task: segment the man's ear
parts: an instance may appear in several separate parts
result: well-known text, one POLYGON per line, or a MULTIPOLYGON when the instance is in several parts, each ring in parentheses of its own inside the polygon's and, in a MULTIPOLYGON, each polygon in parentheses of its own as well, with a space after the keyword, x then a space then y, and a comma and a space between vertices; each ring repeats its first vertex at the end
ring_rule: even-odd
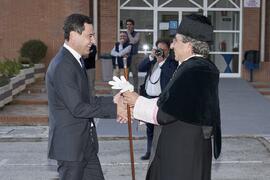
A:
POLYGON ((188 42, 188 48, 191 53, 192 54, 193 54, 193 50, 191 42, 188 42))
POLYGON ((75 38, 78 34, 77 32, 73 31, 72 32, 71 30, 69 39, 71 40, 75 38))

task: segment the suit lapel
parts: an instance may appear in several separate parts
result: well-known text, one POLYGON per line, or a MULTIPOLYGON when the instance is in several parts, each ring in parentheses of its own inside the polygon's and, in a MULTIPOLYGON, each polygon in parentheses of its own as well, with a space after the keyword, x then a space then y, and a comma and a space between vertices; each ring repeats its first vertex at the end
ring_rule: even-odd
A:
MULTIPOLYGON (((66 60, 70 62, 73 67, 78 70, 76 71, 80 74, 82 81, 82 91, 87 92, 89 96, 89 85, 87 76, 86 71, 86 70, 82 68, 76 59, 67 49, 63 47, 63 51, 67 57, 66 56, 66 60)), ((90 98, 85 98, 88 99, 90 98)))
POLYGON ((62 49, 64 52, 68 57, 67 59, 71 61, 71 62, 74 66, 74 67, 80 71, 83 77, 84 78, 88 81, 86 70, 86 69, 81 67, 76 58, 64 47, 62 47, 62 49))

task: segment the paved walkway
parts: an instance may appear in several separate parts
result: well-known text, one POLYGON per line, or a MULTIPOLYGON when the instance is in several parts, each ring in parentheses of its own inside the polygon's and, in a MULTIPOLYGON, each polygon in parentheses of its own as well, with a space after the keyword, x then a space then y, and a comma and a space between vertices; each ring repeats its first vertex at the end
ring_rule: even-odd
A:
MULTIPOLYGON (((221 157, 217 160, 213 160, 212 175, 212 180, 270 180, 270 160, 269 143, 265 142, 264 139, 251 137, 223 137, 223 147, 221 157)), ((36 142, 0 142, 0 180, 52 180, 57 178, 57 170, 56 161, 48 160, 46 156, 47 152, 47 141, 36 142)), ((131 180, 131 176, 129 156, 129 146, 127 140, 102 140, 99 141, 100 147, 100 151, 99 155, 104 175, 106 180, 131 180)), ((148 162, 140 160, 140 156, 144 153, 146 141, 144 140, 135 140, 134 144, 135 162, 136 180, 141 180, 145 179, 148 162)))
MULTIPOLYGON (((223 146, 221 158, 217 161, 213 160, 213 180, 270 180, 270 174, 270 100, 261 94, 248 83, 240 79, 221 79, 220 86, 220 95, 221 115, 223 138, 223 146)), ((57 176, 56 169, 56 165, 54 161, 48 161, 46 157, 48 132, 47 121, 47 106, 46 93, 39 84, 26 91, 16 98, 14 102, 0 111, 0 122, 11 120, 13 118, 14 122, 12 126, 4 123, 0 126, 0 180, 34 180, 53 179, 57 176), (16 127, 16 122, 21 125, 16 127), (22 125, 26 122, 27 127, 22 125), (34 124, 37 126, 28 126, 34 124)), ((115 119, 95 119, 100 142, 100 155, 103 170, 107 180, 125 180, 130 179, 130 170, 127 139, 127 125, 115 123, 115 119)), ((145 152, 146 145, 145 134, 145 126, 140 126, 135 121, 133 128, 136 169, 136 175, 138 180, 143 180, 147 169, 147 161, 142 161, 138 158, 145 152)))
MULTIPOLYGON (((230 135, 266 135, 270 134, 270 111, 268 110, 270 107, 270 100, 261 94, 247 82, 241 79, 221 79, 220 84, 220 96, 221 118, 223 134, 230 135)), ((48 125, 48 116, 47 97, 44 86, 44 82, 27 88, 26 91, 17 96, 11 104, 4 107, 0 112, 0 124, 3 125, 48 125)), ((96 119, 98 126, 97 126, 101 136, 103 135, 112 136, 121 136, 125 134, 125 127, 116 123, 115 120, 109 119, 96 119)), ((107 91, 109 91, 109 86, 105 83, 99 82, 97 87, 99 95, 103 95, 107 91)), ((138 125, 134 125, 134 133, 140 135, 138 125)))

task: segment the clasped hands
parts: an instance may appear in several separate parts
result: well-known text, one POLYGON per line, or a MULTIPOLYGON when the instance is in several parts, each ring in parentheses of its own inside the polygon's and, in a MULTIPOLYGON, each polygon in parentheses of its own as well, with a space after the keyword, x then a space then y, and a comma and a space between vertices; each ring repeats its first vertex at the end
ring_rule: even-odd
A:
POLYGON ((136 93, 132 91, 134 91, 134 89, 133 85, 128 82, 122 75, 119 80, 118 76, 117 78, 115 75, 113 78, 113 81, 110 81, 109 84, 112 85, 112 89, 119 89, 120 91, 119 93, 114 96, 114 103, 118 104, 117 105, 117 121, 121 123, 127 123, 128 119, 128 113, 127 108, 130 108, 130 113, 131 117, 129 118, 133 118, 133 109, 137 99, 140 96, 136 93))

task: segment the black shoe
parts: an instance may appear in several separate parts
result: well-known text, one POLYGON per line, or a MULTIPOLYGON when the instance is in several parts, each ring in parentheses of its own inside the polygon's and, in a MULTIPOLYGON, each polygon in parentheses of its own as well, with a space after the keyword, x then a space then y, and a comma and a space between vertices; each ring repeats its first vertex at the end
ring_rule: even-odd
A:
POLYGON ((150 156, 150 152, 146 152, 146 154, 140 158, 142 159, 140 160, 149 160, 150 156))

